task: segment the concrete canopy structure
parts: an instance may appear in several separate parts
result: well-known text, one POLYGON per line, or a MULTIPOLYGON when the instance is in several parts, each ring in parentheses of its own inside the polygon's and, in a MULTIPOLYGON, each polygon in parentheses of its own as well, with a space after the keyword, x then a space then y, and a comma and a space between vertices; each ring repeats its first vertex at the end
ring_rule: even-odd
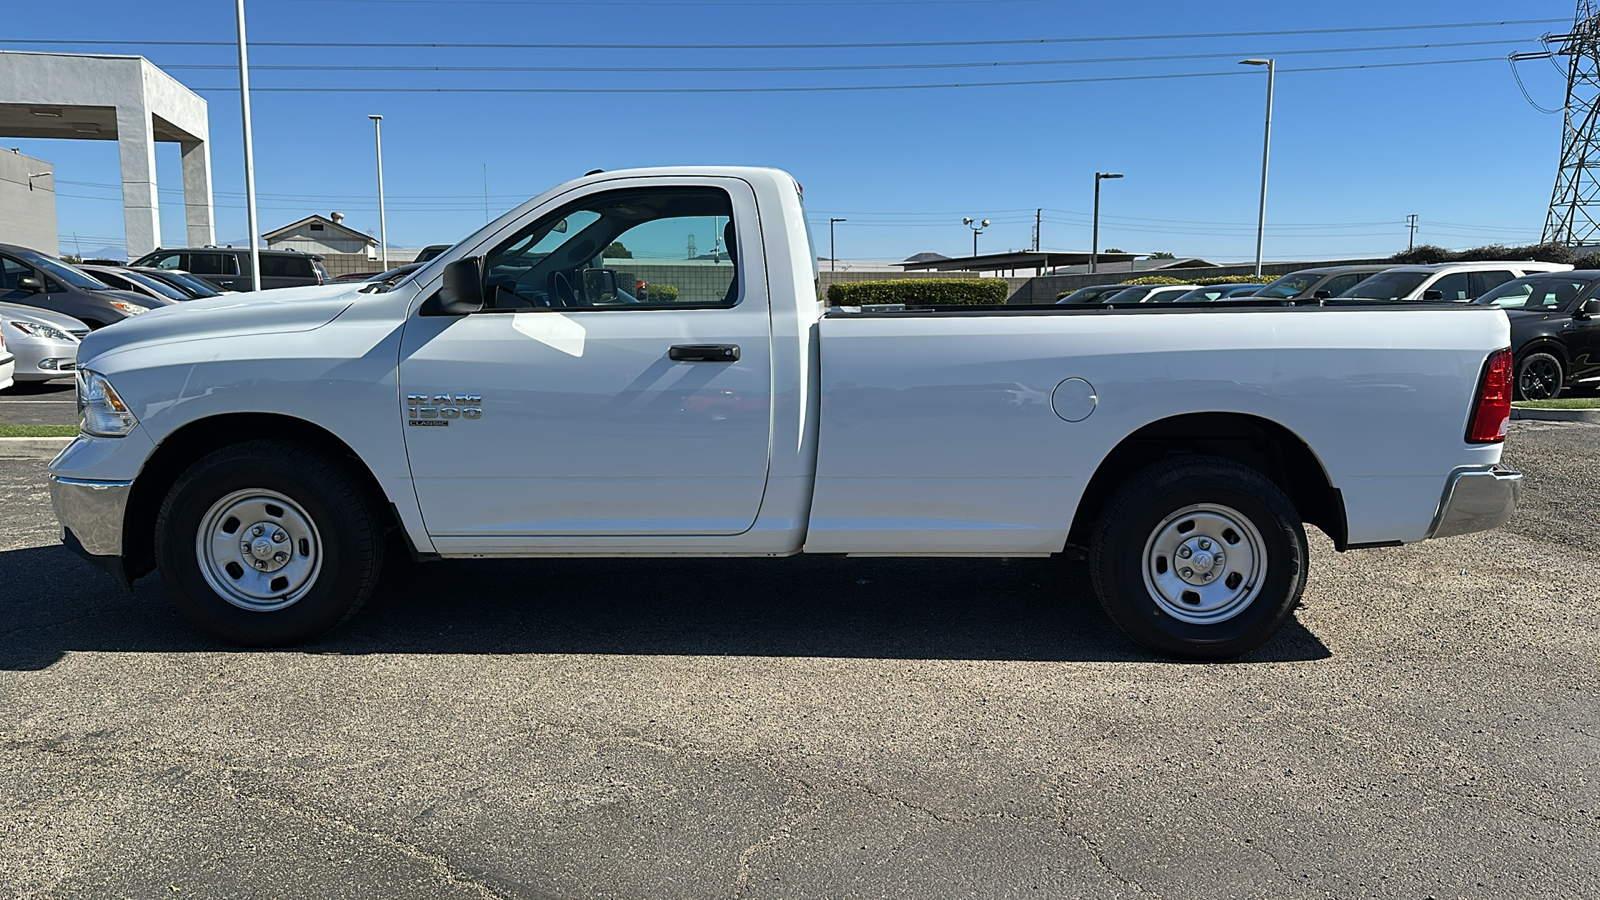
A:
MULTIPOLYGON (((973 271, 978 272, 1034 269, 1039 274, 1045 269, 1088 263, 1091 258, 1091 253, 1071 251, 1014 251, 1012 252, 953 258, 926 259, 899 263, 905 271, 973 271)), ((1097 258, 1101 264, 1112 261, 1128 262, 1139 254, 1101 251, 1097 258)))
POLYGON ((215 243, 206 101, 142 57, 0 51, 0 136, 29 138, 115 140, 119 146, 125 225, 125 244, 130 260, 158 248, 160 236, 155 150, 155 141, 177 142, 181 149, 183 190, 188 245, 203 246, 215 243))

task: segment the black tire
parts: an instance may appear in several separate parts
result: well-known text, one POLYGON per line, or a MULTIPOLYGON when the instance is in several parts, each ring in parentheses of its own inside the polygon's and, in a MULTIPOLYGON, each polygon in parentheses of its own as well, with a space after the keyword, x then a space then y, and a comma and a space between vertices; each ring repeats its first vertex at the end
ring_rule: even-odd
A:
POLYGON ((1130 477, 1102 509, 1091 540, 1089 566, 1093 586, 1108 617, 1133 640, 1158 653, 1181 658, 1211 660, 1233 658, 1263 645, 1286 623, 1300 600, 1308 571, 1308 549, 1301 519, 1283 491, 1258 471, 1224 458, 1195 455, 1165 459, 1130 477), (1193 569, 1178 565, 1178 553, 1192 554, 1193 569), (1161 551, 1164 541, 1183 540, 1169 554, 1161 551), (1195 584, 1187 579, 1217 576, 1215 583, 1195 584), (1217 532, 1207 550, 1198 549, 1211 531, 1217 532), (1204 573, 1198 574, 1202 555, 1206 557, 1204 573), (1197 516, 1207 524, 1196 530, 1197 516))
MULTIPOLYGON (((156 521, 156 552, 163 585, 183 614, 200 629, 234 644, 257 647, 288 646, 312 640, 350 619, 371 593, 381 568, 384 540, 372 500, 343 462, 313 448, 287 441, 255 440, 224 448, 197 461, 181 476, 166 497, 156 521), (289 563, 282 569, 255 574, 231 562, 220 565, 206 561, 209 554, 222 563, 221 553, 207 550, 200 537, 202 527, 217 540, 225 533, 249 542, 251 523, 238 523, 228 532, 230 503, 259 502, 269 529, 274 508, 282 519, 289 563), (230 597, 208 582, 208 570, 217 579, 233 578, 236 585, 245 586, 244 577, 270 579, 262 591, 278 589, 281 597, 230 597), (278 572, 296 574, 295 589, 278 587, 278 572), (297 540, 292 522, 312 530, 309 540, 297 540), (305 552, 295 557, 296 546, 305 552)), ((248 563, 258 559, 241 550, 238 558, 248 563)), ((272 566, 272 558, 258 560, 272 566)))
POLYGON ((1515 396, 1517 400, 1533 400, 1556 399, 1561 395, 1565 382, 1565 372, 1561 361, 1553 354, 1546 352, 1534 352, 1526 355, 1516 363, 1515 396))

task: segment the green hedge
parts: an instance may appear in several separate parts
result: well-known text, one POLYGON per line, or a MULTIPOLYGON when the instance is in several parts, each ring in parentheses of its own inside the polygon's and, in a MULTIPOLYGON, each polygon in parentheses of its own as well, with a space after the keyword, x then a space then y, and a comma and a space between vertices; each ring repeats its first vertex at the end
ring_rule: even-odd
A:
POLYGON ((1573 248, 1557 243, 1540 244, 1512 247, 1497 244, 1456 251, 1433 245, 1425 244, 1393 255, 1389 261, 1399 264, 1430 264, 1484 261, 1534 261, 1571 264, 1580 269, 1600 269, 1600 254, 1585 252, 1583 248, 1573 248))
POLYGON ((672 303, 678 301, 680 292, 678 286, 661 284, 649 284, 647 302, 652 303, 672 303))
POLYGON ((1187 283, 1180 279, 1166 276, 1145 276, 1123 281, 1122 283, 1131 286, 1160 285, 1171 285, 1187 283))
POLYGON ((840 282, 830 285, 827 292, 827 303, 832 306, 858 306, 872 304, 941 305, 1005 305, 1009 292, 1009 284, 1005 279, 983 278, 979 279, 902 279, 878 281, 840 282))
POLYGON ((1264 284, 1275 280, 1273 276, 1237 275, 1239 276, 1214 276, 1193 280, 1189 282, 1198 286, 1205 286, 1223 284, 1264 284))

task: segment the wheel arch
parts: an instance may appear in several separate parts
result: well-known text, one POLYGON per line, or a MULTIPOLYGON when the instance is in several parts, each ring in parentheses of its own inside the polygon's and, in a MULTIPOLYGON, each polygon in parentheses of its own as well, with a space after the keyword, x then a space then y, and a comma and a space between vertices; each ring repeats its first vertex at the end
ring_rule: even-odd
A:
POLYGON ((374 507, 383 518, 382 527, 387 530, 397 526, 390 502, 370 468, 346 442, 324 427, 304 419, 273 413, 232 413, 197 419, 168 434, 145 462, 133 484, 124 517, 122 565, 128 582, 156 569, 154 526, 163 500, 184 471, 201 458, 217 450, 244 441, 262 439, 285 440, 307 445, 344 460, 363 488, 374 501, 374 507))
POLYGON ((1528 354, 1543 352, 1555 356, 1562 365, 1564 370, 1570 367, 1571 361, 1566 346, 1556 337, 1549 335, 1541 335, 1526 342, 1523 346, 1516 350, 1514 355, 1518 365, 1528 354))
POLYGON ((1284 491, 1303 520, 1327 534, 1341 552, 1349 547, 1345 506, 1340 491, 1334 487, 1321 460, 1304 440, 1281 424, 1255 415, 1225 412, 1207 412, 1178 415, 1147 424, 1124 438, 1103 458, 1080 498, 1066 543, 1087 548, 1096 520, 1116 489, 1136 473, 1162 459, 1179 454, 1204 454, 1230 459, 1261 472, 1284 491))

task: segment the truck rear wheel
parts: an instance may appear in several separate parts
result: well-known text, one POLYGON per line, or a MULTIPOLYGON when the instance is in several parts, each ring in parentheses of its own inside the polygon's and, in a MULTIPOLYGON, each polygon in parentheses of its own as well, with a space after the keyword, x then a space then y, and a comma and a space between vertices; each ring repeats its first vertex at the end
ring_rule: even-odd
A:
POLYGON ((1194 659, 1225 659, 1251 651, 1266 642, 1287 622, 1300 598, 1307 577, 1308 549, 1301 521, 1289 499, 1268 477, 1238 462, 1211 456, 1186 456, 1158 462, 1129 479, 1108 502, 1094 530, 1089 561, 1093 586, 1108 617, 1135 641, 1161 654, 1194 659))
POLYGON ((200 459, 180 477, 165 499, 156 523, 156 552, 163 583, 176 605, 196 626, 225 640, 247 646, 285 646, 312 640, 349 619, 371 593, 381 566, 383 541, 372 506, 358 482, 336 458, 293 442, 260 440, 225 448, 200 459))

